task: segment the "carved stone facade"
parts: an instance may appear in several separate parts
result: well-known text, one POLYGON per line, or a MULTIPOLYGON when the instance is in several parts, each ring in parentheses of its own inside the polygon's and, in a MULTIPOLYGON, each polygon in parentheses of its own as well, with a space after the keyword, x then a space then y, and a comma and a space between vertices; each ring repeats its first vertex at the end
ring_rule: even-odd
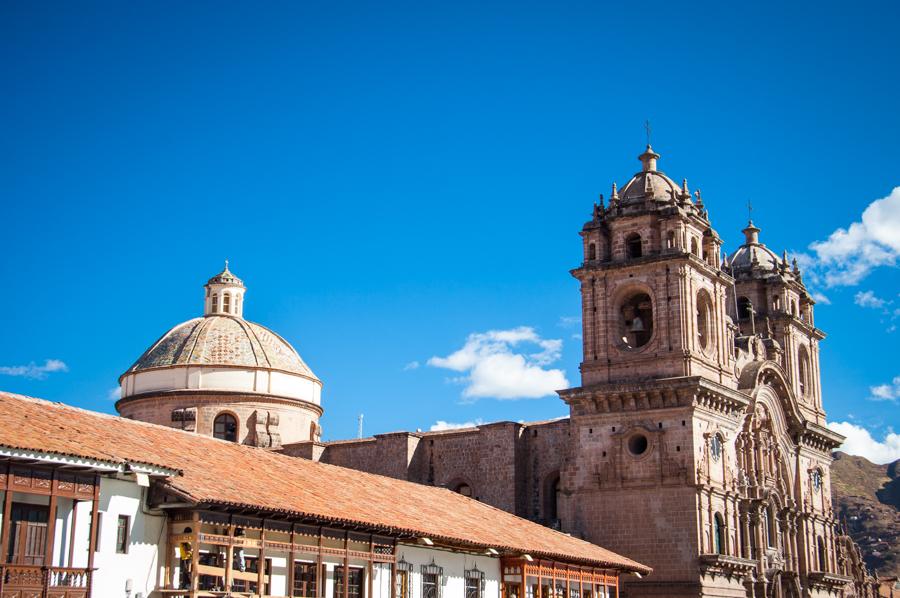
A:
POLYGON ((504 509, 598 543, 653 567, 652 575, 624 582, 624 596, 774 596, 779 598, 868 595, 872 590, 853 543, 840 534, 831 505, 830 454, 843 440, 824 426, 817 343, 825 336, 814 325, 813 300, 803 285, 800 270, 759 243, 759 230, 751 222, 744 231, 745 243, 728 258, 721 256, 721 240, 712 227, 699 190, 693 193, 657 170, 658 155, 649 147, 640 157, 642 168, 620 191, 613 185, 608 207, 601 202, 581 231, 584 262, 571 273, 580 281, 583 330, 582 385, 559 393, 570 409, 569 419, 529 424, 503 422, 443 433, 394 433, 356 441, 292 443, 282 449, 287 453, 427 484, 444 485, 504 509))

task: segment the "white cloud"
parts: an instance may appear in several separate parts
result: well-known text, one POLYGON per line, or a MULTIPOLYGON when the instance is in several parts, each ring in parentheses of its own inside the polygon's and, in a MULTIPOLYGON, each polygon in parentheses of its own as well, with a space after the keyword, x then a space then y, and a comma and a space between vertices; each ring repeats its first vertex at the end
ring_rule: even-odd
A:
POLYGON ((813 292, 812 297, 818 304, 825 305, 831 305, 831 301, 827 296, 820 292, 813 292))
POLYGON ((118 401, 121 397, 121 386, 116 386, 108 391, 107 396, 108 400, 114 401, 118 401))
POLYGON ((870 387, 870 400, 879 401, 889 401, 896 402, 900 397, 900 376, 896 376, 890 383, 870 387))
POLYGON ((59 372, 68 372, 68 367, 63 361, 55 359, 47 359, 43 365, 38 365, 33 362, 27 365, 11 366, 0 366, 0 375, 5 375, 35 379, 45 379, 48 373, 59 372))
POLYGON ((473 421, 470 421, 458 423, 441 420, 436 421, 429 429, 429 431, 444 431, 477 427, 485 423, 480 418, 473 421))
POLYGON ((900 459, 900 435, 890 430, 881 442, 875 440, 867 429, 848 422, 832 422, 827 425, 832 430, 843 435, 847 438, 839 449, 845 453, 864 457, 873 463, 884 464, 900 459))
POLYGON ((411 361, 404 366, 403 370, 406 371, 418 369, 420 367, 420 363, 417 361, 411 361))
POLYGON ((900 255, 900 187, 895 187, 888 196, 873 202, 866 207, 859 222, 854 222, 847 228, 838 228, 824 241, 814 242, 810 246, 816 257, 813 275, 816 279, 820 275, 827 287, 856 285, 868 275, 872 269, 882 266, 896 266, 900 255))
POLYGON ((877 309, 882 309, 890 302, 876 296, 873 291, 867 291, 863 292, 857 292, 854 298, 854 303, 862 307, 877 309))
POLYGON ((577 326, 581 324, 581 318, 577 316, 561 316, 558 321, 557 325, 562 328, 569 328, 577 326))
POLYGON ((562 369, 544 369, 549 365, 559 360, 562 347, 562 339, 542 339, 533 328, 525 326, 507 330, 497 330, 470 334, 462 348, 445 357, 433 357, 427 361, 428 365, 468 374, 455 380, 467 384, 462 396, 469 398, 489 397, 503 399, 537 398, 553 394, 557 390, 567 388, 569 384, 562 369), (529 353, 522 350, 522 345, 534 345, 537 350, 529 353))

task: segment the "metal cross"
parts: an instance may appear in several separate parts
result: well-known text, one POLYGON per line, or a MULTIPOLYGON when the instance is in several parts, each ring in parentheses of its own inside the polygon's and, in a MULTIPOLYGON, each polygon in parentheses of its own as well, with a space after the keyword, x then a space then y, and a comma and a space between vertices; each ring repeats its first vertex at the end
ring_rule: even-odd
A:
POLYGON ((651 134, 652 130, 651 128, 650 121, 646 119, 644 126, 646 133, 647 141, 647 145, 650 146, 651 144, 651 134))
POLYGON ((752 213, 753 209, 752 205, 752 201, 748 199, 747 205, 748 209, 748 221, 752 221, 752 213))

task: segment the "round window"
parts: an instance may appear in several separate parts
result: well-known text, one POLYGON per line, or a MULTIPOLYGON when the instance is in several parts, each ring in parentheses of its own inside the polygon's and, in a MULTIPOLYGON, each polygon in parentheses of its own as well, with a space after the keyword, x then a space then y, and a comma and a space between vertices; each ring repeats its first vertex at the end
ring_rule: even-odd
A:
POLYGON ((647 450, 649 445, 648 438, 642 434, 635 434, 628 439, 628 449, 631 454, 637 456, 644 454, 647 450))
POLYGON ((628 348, 636 348, 646 345, 652 336, 653 330, 653 316, 651 299, 647 293, 637 292, 628 296, 621 303, 619 309, 619 328, 621 341, 628 348))

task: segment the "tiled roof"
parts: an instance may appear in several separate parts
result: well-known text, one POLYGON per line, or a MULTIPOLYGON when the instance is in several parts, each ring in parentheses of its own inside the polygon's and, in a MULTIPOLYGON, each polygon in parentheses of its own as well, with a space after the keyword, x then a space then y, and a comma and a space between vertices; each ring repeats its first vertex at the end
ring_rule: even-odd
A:
POLYGON ((169 478, 167 484, 186 499, 198 503, 212 503, 288 513, 334 523, 360 525, 402 535, 422 536, 448 543, 503 550, 568 561, 647 573, 650 569, 600 547, 515 516, 443 488, 431 487, 297 458, 169 428, 75 408, 66 405, 0 392, 0 446, 114 461, 131 461, 158 464, 181 471, 182 475, 169 478))
POLYGON ((177 325, 168 331, 147 350, 126 373, 171 366, 208 365, 244 366, 276 369, 312 378, 317 378, 291 345, 276 333, 261 325, 231 316, 214 315, 192 319, 177 325))

